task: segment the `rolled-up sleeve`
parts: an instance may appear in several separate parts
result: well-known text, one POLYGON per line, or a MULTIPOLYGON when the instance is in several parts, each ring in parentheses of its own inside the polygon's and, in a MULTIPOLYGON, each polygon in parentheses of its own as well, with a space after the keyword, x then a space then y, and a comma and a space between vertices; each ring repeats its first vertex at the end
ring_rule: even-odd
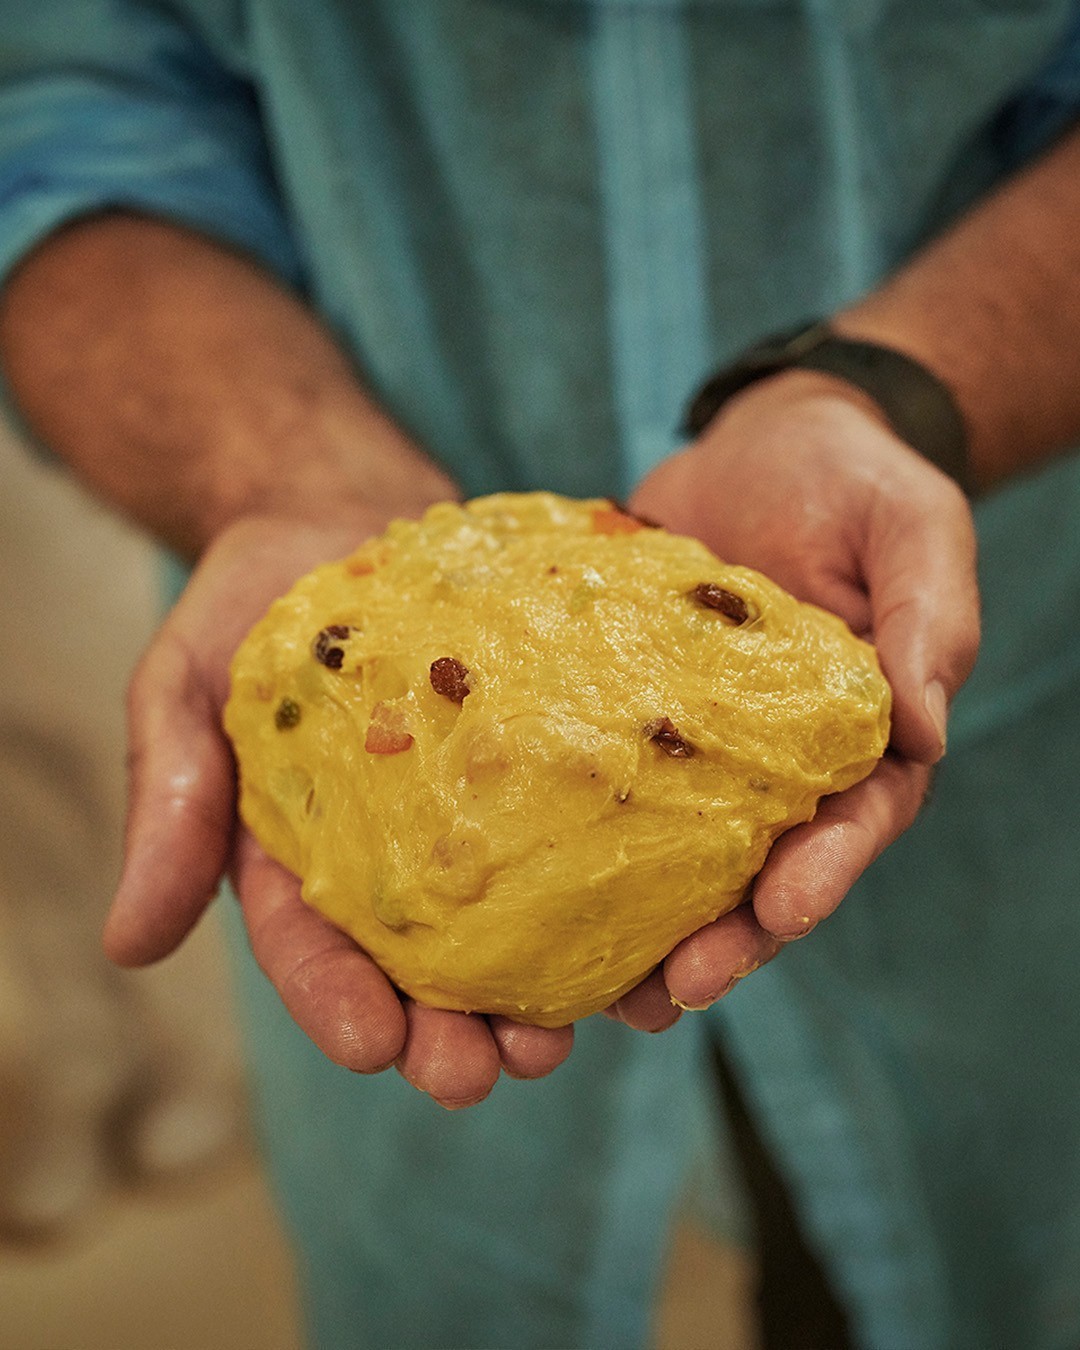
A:
POLYGON ((177 9, 125 0, 18 0, 0 6, 0 282, 31 247, 65 221, 104 209, 131 208, 188 225, 254 256, 286 280, 299 283, 301 270, 262 131, 254 86, 216 59, 209 45, 177 9))
POLYGON ((1070 130, 1080 119, 1080 3, 1073 1, 1069 20, 1061 39, 1044 64, 1002 111, 996 130, 998 144, 1007 170, 1015 169, 1043 150, 1057 137, 1070 130))

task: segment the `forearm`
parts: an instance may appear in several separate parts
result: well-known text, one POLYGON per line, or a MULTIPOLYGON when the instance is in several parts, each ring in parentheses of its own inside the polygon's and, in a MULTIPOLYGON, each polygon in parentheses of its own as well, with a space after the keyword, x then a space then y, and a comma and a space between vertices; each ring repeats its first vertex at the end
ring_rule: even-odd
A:
POLYGON ((305 306, 256 265, 196 234, 147 218, 117 213, 81 221, 49 237, 16 270, 0 298, 0 358, 8 385, 30 429, 65 460, 92 488, 190 558, 229 522, 246 514, 284 514, 319 519, 329 512, 345 516, 354 504, 393 513, 410 511, 454 492, 453 485, 366 396, 338 344, 305 306))
POLYGON ((984 487, 1040 462, 1080 440, 1080 130, 997 191, 869 297, 837 316, 834 325, 842 333, 887 343, 922 361, 952 388, 968 427, 972 475, 984 487))

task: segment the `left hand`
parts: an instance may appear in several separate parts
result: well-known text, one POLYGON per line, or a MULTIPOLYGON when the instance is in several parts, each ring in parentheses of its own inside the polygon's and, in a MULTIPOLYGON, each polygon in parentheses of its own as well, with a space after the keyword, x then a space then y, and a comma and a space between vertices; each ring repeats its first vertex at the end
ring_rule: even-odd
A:
POLYGON ((912 823, 926 793, 931 767, 944 752, 947 705, 974 665, 979 633, 974 530, 968 503, 955 484, 891 433, 865 395, 836 379, 793 370, 746 389, 724 408, 695 443, 663 462, 646 477, 630 500, 631 510, 704 542, 725 561, 757 568, 797 596, 839 614, 856 633, 874 642, 894 695, 891 746, 874 772, 859 785, 823 800, 813 821, 794 827, 778 840, 753 884, 748 902, 685 939, 647 979, 608 1011, 635 1028, 658 1031, 678 1019, 680 1007, 703 1008, 832 912, 864 869, 912 823))
POLYGON ((250 626, 295 579, 325 559, 342 556, 387 524, 385 515, 349 510, 343 519, 317 523, 285 518, 244 518, 225 528, 207 549, 182 596, 141 660, 129 689, 130 787, 124 870, 105 931, 106 952, 118 963, 131 966, 157 961, 180 944, 209 904, 225 872, 233 882, 253 952, 295 1022, 331 1060, 361 1074, 391 1068, 447 1108, 472 1105, 488 1094, 502 1071, 519 1078, 539 1078, 553 1071, 571 1051, 573 1028, 548 1029, 423 1006, 402 995, 357 944, 302 901, 299 880, 270 858, 237 819, 233 755, 221 725, 233 653, 250 626))

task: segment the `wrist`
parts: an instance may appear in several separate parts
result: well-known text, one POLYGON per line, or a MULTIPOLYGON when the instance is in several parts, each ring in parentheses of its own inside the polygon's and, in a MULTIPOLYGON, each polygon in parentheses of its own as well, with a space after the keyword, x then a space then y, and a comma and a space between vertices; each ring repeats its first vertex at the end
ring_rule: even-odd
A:
POLYGON ((834 315, 830 321, 834 330, 845 339, 879 345, 899 353, 929 373, 949 395, 964 427, 966 483, 970 490, 984 487, 988 481, 985 464, 988 432, 984 407, 973 391, 964 366, 950 352, 950 343, 935 335, 936 317, 919 314, 920 305, 910 314, 904 305, 893 310, 890 287, 886 287, 853 306, 834 315))
POLYGON ((193 521, 192 553, 199 554, 206 543, 234 521, 255 516, 344 525, 355 518, 417 516, 435 502, 461 496, 454 482, 396 426, 365 399, 344 399, 339 407, 306 410, 289 419, 272 437, 254 436, 249 419, 222 440, 213 461, 212 482, 193 521))
POLYGON ((889 423, 879 404, 864 390, 840 376, 828 372, 797 368, 787 368, 775 372, 734 395, 727 406, 734 412, 749 404, 758 396, 767 397, 775 408, 787 408, 798 404, 808 408, 819 403, 840 400, 859 410, 881 427, 889 430, 889 423))
POLYGON ((861 396, 861 406, 870 405, 898 438, 967 488, 967 434, 964 419, 951 391, 931 369, 897 347, 841 331, 830 321, 819 321, 761 339, 713 376, 696 395, 687 413, 687 429, 696 434, 727 404, 745 390, 788 373, 806 372, 832 379, 834 392, 849 398, 861 396))

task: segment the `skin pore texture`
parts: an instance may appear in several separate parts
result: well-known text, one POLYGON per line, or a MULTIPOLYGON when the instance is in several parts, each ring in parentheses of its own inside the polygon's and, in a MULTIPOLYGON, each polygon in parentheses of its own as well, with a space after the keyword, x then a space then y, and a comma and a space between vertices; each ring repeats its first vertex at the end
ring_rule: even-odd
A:
MULTIPOLYGON (((297 1022, 330 1057, 362 1073, 395 1067, 445 1106, 469 1105, 487 1095, 501 1071, 530 1078, 551 1072, 571 1050, 572 1028, 539 1028, 423 1007, 399 996, 359 947, 302 903, 297 882, 236 826, 234 765, 220 726, 232 651, 269 602, 318 562, 346 554, 396 516, 413 515, 458 491, 442 470, 376 408, 333 337, 302 303, 253 263, 196 234, 155 220, 119 213, 79 220, 50 236, 17 268, 0 297, 0 362, 25 421, 93 490, 197 565, 191 583, 138 668, 130 692, 131 785, 126 865, 104 941, 113 959, 133 966, 163 957, 185 937, 228 871, 238 892, 255 954, 297 1022)), ((875 644, 894 693, 893 746, 874 773, 778 841, 746 904, 681 942, 659 967, 609 1012, 635 1028, 662 1031, 688 1007, 705 1006, 832 911, 860 873, 913 819, 944 745, 947 704, 972 667, 979 635, 973 531, 967 503, 953 484, 894 437, 864 395, 832 377, 792 371, 755 384, 726 406, 697 442, 658 466, 636 490, 631 509, 705 541, 722 558, 762 570, 799 597, 833 610, 875 644)), ((889 343, 924 362, 952 388, 968 423, 974 478, 986 487, 1051 456, 1080 430, 1079 298, 1080 137, 1072 136, 985 203, 878 291, 835 318, 840 332, 889 343)))

